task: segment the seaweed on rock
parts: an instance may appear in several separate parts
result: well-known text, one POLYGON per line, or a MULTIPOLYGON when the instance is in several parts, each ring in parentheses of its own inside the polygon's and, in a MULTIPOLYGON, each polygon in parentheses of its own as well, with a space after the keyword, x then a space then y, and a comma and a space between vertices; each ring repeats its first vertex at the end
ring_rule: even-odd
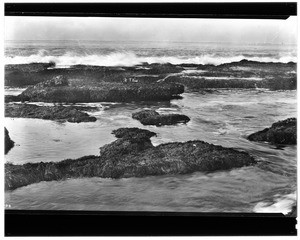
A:
POLYGON ((47 120, 53 120, 66 121, 74 123, 87 122, 93 122, 97 120, 95 117, 90 116, 86 113, 83 112, 76 109, 76 107, 71 106, 67 107, 61 106, 39 106, 32 104, 5 104, 5 116, 15 118, 37 118, 47 120))
POLYGON ((70 159, 55 163, 53 162, 28 163, 23 165, 16 165, 9 163, 5 163, 5 189, 10 190, 30 184, 42 181, 63 180, 69 178, 95 177, 110 178, 120 178, 139 177, 170 174, 184 174, 198 171, 207 172, 221 170, 226 170, 251 165, 256 163, 255 159, 246 152, 207 143, 199 140, 184 142, 174 142, 153 146, 149 138, 157 134, 147 130, 135 128, 121 128, 113 131, 113 133, 118 139, 111 143, 105 145, 100 148, 100 156, 88 156, 73 160, 70 159))
POLYGON ((256 132, 248 136, 248 140, 253 141, 262 141, 269 142, 273 144, 296 144, 297 142, 297 129, 296 131, 297 119, 295 118, 288 118, 288 119, 274 123, 270 128, 265 128, 264 130, 256 132))
POLYGON ((80 85, 81 83, 70 81, 70 85, 56 86, 48 86, 42 83, 30 87, 20 94, 19 97, 24 99, 29 99, 29 101, 58 102, 74 103, 81 102, 100 102, 104 101, 111 102, 125 102, 136 101, 159 100, 171 100, 174 96, 184 92, 184 87, 181 85, 172 83, 170 84, 165 83, 157 84, 127 83, 129 84, 119 83, 113 83, 103 82, 95 84, 87 84, 80 85))
POLYGON ((157 112, 153 110, 143 110, 132 114, 132 118, 138 120, 144 125, 154 125, 158 126, 167 125, 172 125, 180 123, 186 123, 190 121, 190 118, 184 115, 180 114, 160 114, 157 112))
POLYGON ((5 140, 4 138, 5 142, 5 154, 7 154, 14 145, 14 141, 12 141, 9 135, 9 133, 7 129, 5 128, 4 127, 5 136, 5 140))

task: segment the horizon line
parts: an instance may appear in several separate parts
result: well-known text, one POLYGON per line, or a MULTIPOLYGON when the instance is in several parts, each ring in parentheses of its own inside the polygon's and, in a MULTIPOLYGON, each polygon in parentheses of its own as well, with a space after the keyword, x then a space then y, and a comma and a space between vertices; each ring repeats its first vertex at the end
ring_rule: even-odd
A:
POLYGON ((222 43, 241 44, 263 44, 282 45, 297 45, 297 42, 293 43, 288 43, 280 42, 282 43, 266 42, 243 42, 219 41, 181 41, 161 40, 106 40, 86 39, 63 39, 65 40, 59 39, 50 39, 52 40, 46 39, 21 39, 17 40, 13 39, 4 39, 4 41, 16 41, 14 42, 21 41, 90 41, 109 42, 123 42, 121 43, 128 42, 158 42, 177 43, 222 43))

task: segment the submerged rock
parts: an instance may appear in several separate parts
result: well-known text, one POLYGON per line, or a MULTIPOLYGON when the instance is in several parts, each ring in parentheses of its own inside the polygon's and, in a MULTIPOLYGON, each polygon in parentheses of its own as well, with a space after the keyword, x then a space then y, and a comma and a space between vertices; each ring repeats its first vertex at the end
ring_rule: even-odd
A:
POLYGON ((77 122, 75 123, 84 122, 93 122, 97 120, 95 117, 90 116, 86 113, 79 111, 74 107, 54 106, 39 106, 32 104, 5 104, 5 117, 20 118, 36 118, 48 120, 56 120, 72 122, 77 122))
POLYGON ((180 123, 186 123, 190 121, 190 118, 184 115, 178 114, 166 114, 162 115, 157 112, 154 110, 143 110, 132 114, 132 118, 138 120, 144 125, 154 125, 158 126, 165 125, 172 125, 180 123))
POLYGON ((295 118, 288 118, 288 119, 274 123, 270 128, 265 128, 264 130, 260 131, 259 131, 248 136, 248 140, 253 141, 260 141, 269 142, 273 144, 296 144, 297 142, 297 128, 296 130, 297 119, 295 118))
POLYGON ((5 135, 5 154, 7 154, 14 145, 14 141, 12 141, 9 135, 9 133, 7 129, 5 128, 4 127, 5 135))
POLYGON ((67 102, 71 103, 82 102, 122 102, 156 100, 170 100, 176 95, 184 92, 184 86, 177 84, 167 84, 163 83, 161 84, 125 83, 127 84, 119 83, 113 83, 103 82, 86 84, 75 81, 69 81, 68 85, 52 86, 45 85, 45 83, 40 83, 34 86, 28 88, 18 97, 29 99, 29 101, 58 102, 67 102))
POLYGON ((154 175, 175 174, 184 174, 198 171, 207 172, 220 170, 224 170, 251 165, 257 162, 246 152, 236 150, 232 148, 226 148, 201 141, 175 142, 153 146, 150 140, 151 137, 157 135, 151 131, 135 128, 121 128, 113 131, 113 133, 118 139, 111 143, 100 148, 100 156, 89 156, 73 160, 70 159, 55 163, 53 162, 28 163, 23 165, 14 165, 10 163, 5 163, 5 189, 10 190, 26 185, 43 181, 61 180, 69 178, 94 177, 111 178, 118 178, 141 177, 154 175))

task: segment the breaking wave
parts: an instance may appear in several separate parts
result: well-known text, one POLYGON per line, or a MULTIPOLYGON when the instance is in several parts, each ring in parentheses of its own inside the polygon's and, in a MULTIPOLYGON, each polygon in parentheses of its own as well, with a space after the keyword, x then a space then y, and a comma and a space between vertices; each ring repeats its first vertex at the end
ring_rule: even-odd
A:
POLYGON ((127 67, 139 65, 146 63, 150 64, 155 63, 163 64, 170 63, 175 65, 180 64, 201 64, 206 65, 208 64, 217 65, 234 62, 238 62, 244 59, 246 60, 260 62, 273 62, 280 63, 297 62, 297 58, 295 56, 269 57, 251 57, 242 55, 226 57, 218 56, 211 54, 190 57, 184 56, 139 56, 132 52, 116 52, 105 55, 99 55, 95 54, 89 55, 80 55, 69 52, 59 56, 47 55, 46 51, 39 51, 39 53, 28 56, 5 56, 5 64, 18 64, 41 63, 47 63, 51 61, 56 63, 56 67, 66 67, 74 65, 83 65, 106 66, 122 66, 127 67))

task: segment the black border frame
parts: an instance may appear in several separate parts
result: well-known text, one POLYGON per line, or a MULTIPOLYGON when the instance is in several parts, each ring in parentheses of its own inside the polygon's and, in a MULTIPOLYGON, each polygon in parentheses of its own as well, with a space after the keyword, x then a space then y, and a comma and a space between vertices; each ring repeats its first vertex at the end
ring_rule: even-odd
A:
POLYGON ((272 214, 256 213, 208 213, 174 212, 134 212, 76 211, 49 211, 37 210, 33 211, 25 210, 5 210, 5 235, 8 236, 244 236, 295 236, 297 233, 295 226, 297 221, 295 217, 289 217, 276 213, 272 214))
POLYGON ((127 17, 176 18, 240 18, 273 19, 286 19, 292 15, 297 15, 297 6, 296 2, 277 2, 271 3, 267 2, 237 3, 180 3, 146 3, 42 3, 5 3, 5 16, 51 16, 86 17, 90 16, 99 17, 127 17))
MULTIPOLYGON (((128 212, 82 211, 46 211, 12 210, 6 209, 5 214, 5 236, 244 236, 297 236, 297 231, 295 227, 297 221, 295 217, 288 217, 281 214, 224 213, 201 213, 179 212, 128 212)), ((246 3, 116 3, 5 3, 5 16, 44 16, 85 17, 126 17, 177 18, 227 18, 274 19, 287 19, 290 15, 297 16, 297 3, 288 2, 274 3, 251 3, 246 3)))

